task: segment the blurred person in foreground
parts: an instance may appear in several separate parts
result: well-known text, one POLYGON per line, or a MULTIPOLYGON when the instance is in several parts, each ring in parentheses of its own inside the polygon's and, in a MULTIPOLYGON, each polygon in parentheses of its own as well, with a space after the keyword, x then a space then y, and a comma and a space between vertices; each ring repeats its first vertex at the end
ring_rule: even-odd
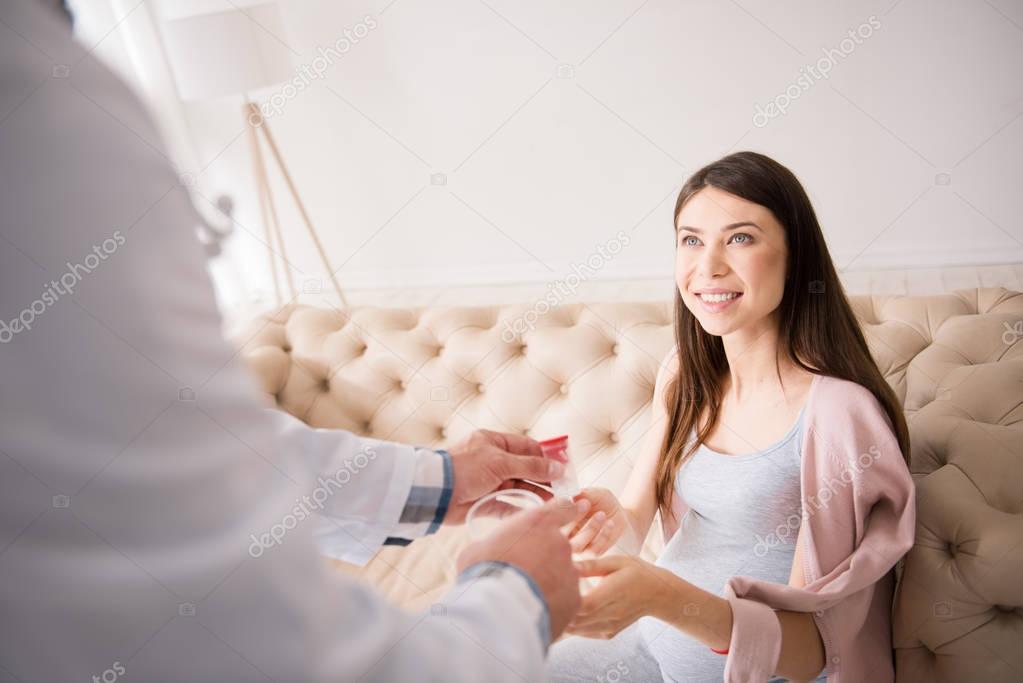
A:
POLYGON ((424 615, 407 614, 321 560, 321 553, 363 564, 384 544, 402 544, 463 520, 477 498, 523 479, 549 481, 560 473, 530 438, 478 430, 448 453, 313 428, 262 405, 257 389, 224 339, 201 247, 193 233, 199 218, 160 144, 153 124, 133 93, 71 37, 68 19, 51 3, 3 0, 0 10, 4 55, 0 68, 0 368, 0 679, 13 681, 116 680, 174 681, 541 680, 547 648, 571 619, 579 604, 578 578, 562 528, 587 511, 588 503, 558 502, 524 513, 460 554, 456 586, 424 615))

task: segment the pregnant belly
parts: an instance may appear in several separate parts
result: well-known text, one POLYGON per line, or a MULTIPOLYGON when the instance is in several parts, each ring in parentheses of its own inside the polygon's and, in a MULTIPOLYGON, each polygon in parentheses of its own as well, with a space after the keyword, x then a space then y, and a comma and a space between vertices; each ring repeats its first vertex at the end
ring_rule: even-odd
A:
MULTIPOLYGON (((746 575, 777 583, 787 583, 791 568, 794 547, 790 544, 776 546, 767 552, 757 548, 754 539, 727 538, 717 535, 701 533, 695 524, 684 525, 669 542, 656 563, 697 587, 721 597, 726 583, 731 576, 746 575)), ((722 680, 726 657, 713 652, 706 646, 675 628, 653 618, 640 619, 640 630, 651 652, 658 661, 666 678, 677 683, 701 683, 722 680)), ((683 614, 699 618, 696 604, 679 604, 676 609, 683 614)))

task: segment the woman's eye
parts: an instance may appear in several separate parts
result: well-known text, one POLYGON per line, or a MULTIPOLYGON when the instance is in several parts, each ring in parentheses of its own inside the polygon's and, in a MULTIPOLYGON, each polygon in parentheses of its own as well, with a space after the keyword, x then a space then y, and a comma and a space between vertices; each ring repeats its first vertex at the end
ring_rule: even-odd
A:
POLYGON ((745 233, 738 233, 732 237, 732 241, 742 244, 746 243, 750 243, 752 241, 752 237, 745 233))
POLYGON ((684 246, 695 246, 699 243, 699 239, 692 235, 686 235, 681 237, 680 243, 684 246))

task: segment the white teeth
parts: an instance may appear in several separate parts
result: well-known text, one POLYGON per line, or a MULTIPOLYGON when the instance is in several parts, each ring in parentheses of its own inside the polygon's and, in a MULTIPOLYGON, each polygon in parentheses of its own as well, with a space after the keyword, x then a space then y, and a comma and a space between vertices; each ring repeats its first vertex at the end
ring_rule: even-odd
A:
POLYGON ((702 300, 709 303, 718 303, 730 300, 738 296, 739 293, 732 292, 734 293, 714 294, 708 294, 704 293, 699 295, 702 300))

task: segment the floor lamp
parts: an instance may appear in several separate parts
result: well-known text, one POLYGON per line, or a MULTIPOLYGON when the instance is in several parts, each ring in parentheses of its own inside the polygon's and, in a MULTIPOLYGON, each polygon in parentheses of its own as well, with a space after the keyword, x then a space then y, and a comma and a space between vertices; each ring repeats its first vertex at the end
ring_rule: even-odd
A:
POLYGON ((270 130, 269 121, 259 106, 250 98, 249 93, 287 82, 294 76, 290 49, 285 41, 286 36, 276 2, 267 2, 233 9, 172 19, 164 23, 163 36, 180 97, 184 100, 206 100, 229 96, 241 96, 244 101, 242 112, 249 145, 256 191, 268 250, 269 264, 278 305, 282 303, 281 285, 277 275, 278 255, 292 301, 298 295, 288 263, 286 248, 260 137, 270 151, 269 160, 277 166, 343 307, 347 308, 348 303, 277 144, 270 130))

